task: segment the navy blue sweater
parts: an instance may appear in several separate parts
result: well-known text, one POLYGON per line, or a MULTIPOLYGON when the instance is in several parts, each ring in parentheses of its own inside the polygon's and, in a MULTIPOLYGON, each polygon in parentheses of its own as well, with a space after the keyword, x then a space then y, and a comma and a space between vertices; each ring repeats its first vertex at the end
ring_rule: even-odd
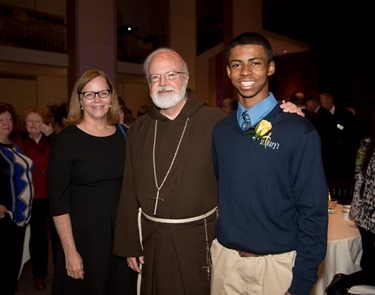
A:
POLYGON ((318 267, 326 253, 328 216, 327 209, 327 187, 321 157, 320 138, 316 130, 308 120, 295 114, 284 113, 278 104, 264 119, 272 123, 271 138, 265 148, 263 140, 253 140, 251 135, 246 135, 239 126, 236 117, 236 113, 231 114, 216 125, 213 132, 213 157, 215 170, 219 183, 219 216, 216 228, 216 236, 219 242, 226 247, 259 254, 269 254, 280 253, 296 250, 297 254, 293 272, 293 280, 289 291, 293 294, 309 294, 317 278, 318 267))

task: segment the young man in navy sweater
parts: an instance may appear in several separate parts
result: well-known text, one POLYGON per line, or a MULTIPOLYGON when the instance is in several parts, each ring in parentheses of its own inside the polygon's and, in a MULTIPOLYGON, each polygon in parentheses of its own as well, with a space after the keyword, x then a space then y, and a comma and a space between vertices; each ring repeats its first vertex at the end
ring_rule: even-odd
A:
POLYGON ((237 91, 238 99, 238 110, 215 125, 213 132, 213 155, 215 172, 218 179, 219 197, 219 214, 215 237, 211 249, 213 268, 211 290, 212 294, 255 294, 263 295, 286 294, 308 295, 317 279, 317 269, 326 253, 328 212, 327 207, 327 186, 321 158, 320 136, 314 126, 306 119, 296 114, 285 113, 280 108, 278 102, 268 88, 268 79, 275 71, 275 64, 270 43, 264 36, 253 32, 246 32, 233 39, 227 50, 227 73, 237 91), (243 111, 247 111, 246 119, 251 119, 244 124, 243 111), (242 130, 242 125, 247 125, 248 129, 242 130))

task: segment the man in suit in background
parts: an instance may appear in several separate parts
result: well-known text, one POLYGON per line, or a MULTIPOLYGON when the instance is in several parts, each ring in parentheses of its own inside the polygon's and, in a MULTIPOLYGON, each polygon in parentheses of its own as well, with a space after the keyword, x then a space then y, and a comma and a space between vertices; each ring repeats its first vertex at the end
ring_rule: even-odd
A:
POLYGON ((334 162, 335 170, 334 181, 343 182, 352 182, 354 178, 354 171, 355 157, 360 138, 355 133, 356 122, 353 113, 341 106, 335 105, 334 100, 334 96, 328 92, 324 92, 320 94, 320 101, 323 108, 329 111, 332 115, 334 120, 335 130, 333 138, 335 139, 335 147, 334 162))
POLYGON ((316 113, 307 109, 306 98, 304 93, 300 91, 294 91, 290 96, 290 101, 300 108, 305 115, 305 118, 309 120, 317 129, 319 133, 319 131, 322 127, 320 123, 320 119, 319 121, 316 113))
POLYGON ((310 91, 304 98, 305 103, 307 111, 309 115, 306 114, 306 118, 309 119, 316 128, 321 138, 322 154, 324 168, 327 180, 329 181, 334 179, 335 171, 335 165, 334 161, 335 155, 335 142, 334 138, 335 130, 335 124, 333 116, 330 112, 323 108, 320 102, 320 98, 319 93, 315 91, 310 91))

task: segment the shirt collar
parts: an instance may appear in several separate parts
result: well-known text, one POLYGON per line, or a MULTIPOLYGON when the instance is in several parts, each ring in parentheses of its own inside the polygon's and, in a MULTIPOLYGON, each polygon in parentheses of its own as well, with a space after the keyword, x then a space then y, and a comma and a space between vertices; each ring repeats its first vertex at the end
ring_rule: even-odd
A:
POLYGON ((253 126, 255 125, 269 113, 277 104, 278 103, 273 94, 270 92, 268 96, 264 99, 249 109, 244 108, 241 103, 238 103, 237 115, 237 119, 240 127, 242 125, 243 121, 242 113, 246 110, 248 111, 252 125, 253 126))
POLYGON ((30 134, 29 135, 29 136, 34 142, 39 143, 40 140, 42 136, 41 132, 37 137, 35 137, 30 134))

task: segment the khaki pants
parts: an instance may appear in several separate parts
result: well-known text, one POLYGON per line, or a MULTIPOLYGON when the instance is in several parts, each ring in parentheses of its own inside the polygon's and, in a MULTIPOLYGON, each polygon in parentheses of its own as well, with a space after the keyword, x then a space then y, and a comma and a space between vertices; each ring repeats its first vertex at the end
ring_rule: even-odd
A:
POLYGON ((212 295, 232 295, 236 294, 245 295, 281 295, 285 293, 291 285, 292 277, 292 270, 296 255, 295 251, 288 252, 280 254, 255 257, 240 257, 239 253, 235 250, 229 249, 224 247, 215 239, 212 244, 211 249, 212 263, 213 267, 212 271, 211 292, 212 295))

